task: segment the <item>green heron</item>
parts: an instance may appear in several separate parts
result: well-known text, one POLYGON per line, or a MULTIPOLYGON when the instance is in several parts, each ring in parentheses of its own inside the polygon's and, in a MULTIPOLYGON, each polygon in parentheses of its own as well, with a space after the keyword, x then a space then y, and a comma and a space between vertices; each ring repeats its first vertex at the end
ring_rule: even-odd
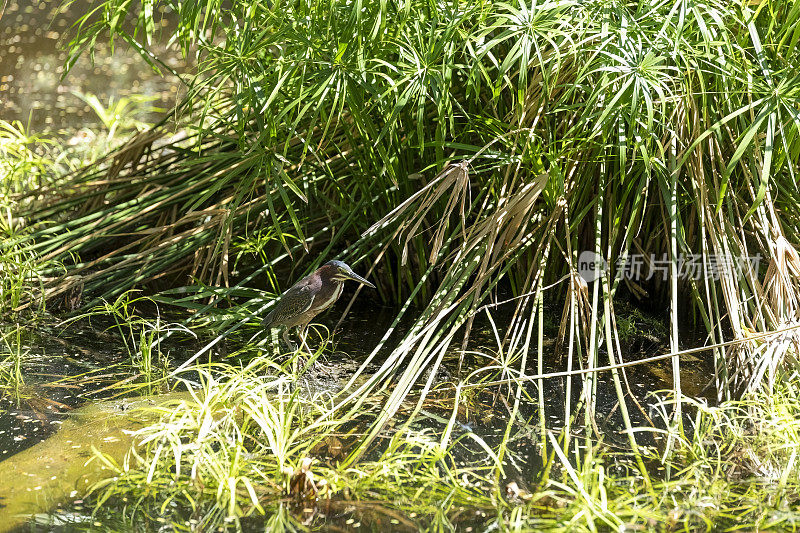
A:
POLYGON ((350 267, 341 261, 334 260, 327 263, 299 281, 282 295, 270 313, 265 317, 261 323, 262 328, 273 328, 281 326, 285 326, 283 338, 289 348, 294 351, 296 347, 288 338, 289 329, 297 326, 304 346, 307 325, 315 316, 333 305, 341 295, 344 281, 353 280, 372 288, 376 287, 364 278, 354 273, 350 267))

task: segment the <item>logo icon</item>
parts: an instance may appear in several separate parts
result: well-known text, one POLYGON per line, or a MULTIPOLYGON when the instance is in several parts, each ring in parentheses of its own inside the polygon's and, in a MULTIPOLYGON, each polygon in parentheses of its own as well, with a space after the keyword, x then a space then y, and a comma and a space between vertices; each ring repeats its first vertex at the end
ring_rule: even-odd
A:
POLYGON ((593 251, 587 251, 589 250, 579 253, 577 269, 579 275, 587 282, 593 282, 600 278, 603 273, 607 270, 607 263, 601 256, 593 251))

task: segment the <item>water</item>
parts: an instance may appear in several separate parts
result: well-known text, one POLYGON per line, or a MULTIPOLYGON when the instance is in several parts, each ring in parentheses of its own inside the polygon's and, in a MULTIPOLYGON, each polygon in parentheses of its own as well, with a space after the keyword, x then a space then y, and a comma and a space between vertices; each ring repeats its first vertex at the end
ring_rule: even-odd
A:
MULTIPOLYGON (((46 130, 80 141, 80 137, 73 137, 82 131, 89 132, 103 126, 89 105, 72 93, 94 93, 106 107, 110 101, 139 94, 154 98, 151 104, 168 110, 183 92, 183 85, 179 78, 165 71, 164 76, 158 75, 125 45, 112 47, 101 39, 95 49, 95 63, 86 55, 82 56, 65 76, 64 64, 68 57, 65 47, 72 35, 71 26, 94 3, 88 0, 81 0, 69 3, 59 15, 59 10, 65 2, 61 0, 10 0, 0 5, 0 118, 9 121, 18 120, 37 133, 46 130)), ((168 65, 178 73, 184 72, 186 65, 178 53, 166 54, 168 65)), ((155 121, 158 115, 151 112, 138 118, 147 122, 155 121)), ((169 16, 164 16, 163 27, 170 25, 169 16)))
MULTIPOLYGON (((16 326, 0 323, 0 334, 5 335, 10 346, 0 344, 0 362, 8 356, 9 348, 22 353, 22 373, 25 381, 17 390, 0 388, 0 458, 6 458, 33 445, 50 436, 63 422, 71 410, 91 402, 107 399, 120 393, 119 389, 107 388, 130 376, 131 370, 127 351, 120 338, 111 331, 101 327, 97 320, 92 324, 84 320, 64 325, 55 322, 51 325, 21 329, 21 344, 17 345, 16 326)), ((172 347, 172 352, 184 351, 177 345, 172 347)))

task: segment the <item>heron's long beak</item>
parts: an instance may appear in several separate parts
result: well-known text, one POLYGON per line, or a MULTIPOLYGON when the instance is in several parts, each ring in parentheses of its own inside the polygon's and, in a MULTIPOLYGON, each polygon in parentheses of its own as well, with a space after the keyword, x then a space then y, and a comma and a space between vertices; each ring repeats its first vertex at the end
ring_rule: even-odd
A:
POLYGON ((345 273, 348 278, 358 282, 371 288, 376 288, 375 285, 370 282, 364 278, 360 276, 351 270, 345 273))

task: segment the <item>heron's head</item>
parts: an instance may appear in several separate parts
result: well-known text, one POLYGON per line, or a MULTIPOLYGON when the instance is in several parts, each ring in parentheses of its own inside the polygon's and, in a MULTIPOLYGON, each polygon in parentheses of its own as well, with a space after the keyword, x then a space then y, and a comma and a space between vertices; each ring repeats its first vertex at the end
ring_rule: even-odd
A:
POLYGON ((330 270, 329 279, 340 282, 348 280, 353 280, 372 288, 376 287, 367 280, 354 272, 348 265, 341 261, 337 260, 332 260, 325 264, 326 270, 330 270))

